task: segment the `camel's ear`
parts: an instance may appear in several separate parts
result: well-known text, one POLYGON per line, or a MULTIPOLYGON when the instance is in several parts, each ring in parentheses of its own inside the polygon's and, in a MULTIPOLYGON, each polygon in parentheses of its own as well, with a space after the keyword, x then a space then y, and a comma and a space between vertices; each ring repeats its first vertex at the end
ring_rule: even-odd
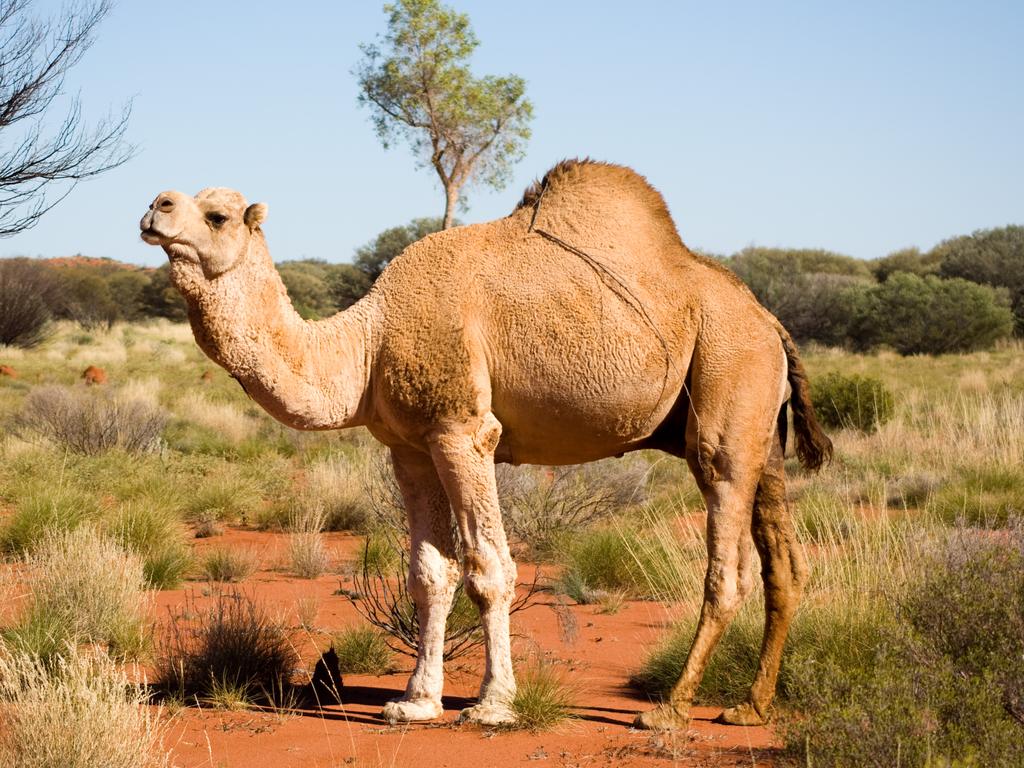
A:
POLYGON ((243 216, 243 221, 250 230, 252 230, 259 226, 266 218, 268 211, 267 205, 263 203, 256 203, 247 207, 243 216))

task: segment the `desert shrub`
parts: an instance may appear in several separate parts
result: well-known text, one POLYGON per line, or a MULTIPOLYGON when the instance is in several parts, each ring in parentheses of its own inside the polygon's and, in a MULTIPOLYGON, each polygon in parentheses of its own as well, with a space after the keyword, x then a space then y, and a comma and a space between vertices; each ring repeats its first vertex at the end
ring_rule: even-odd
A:
POLYGON ((160 768, 170 765, 170 756, 163 744, 164 730, 159 711, 149 707, 149 695, 143 684, 134 681, 104 654, 80 653, 72 646, 51 663, 45 663, 37 657, 20 653, 0 652, 0 705, 3 711, 4 728, 0 736, 0 764, 13 768, 160 768))
POLYGON ((322 533, 325 516, 320 508, 312 508, 296 513, 292 518, 290 527, 289 548, 292 572, 301 578, 312 579, 321 575, 330 567, 330 558, 325 545, 322 533))
POLYGON ((812 380, 811 397, 815 411, 824 426, 832 428, 851 428, 866 432, 872 432, 891 419, 894 413, 894 398, 891 392, 880 379, 856 374, 848 375, 837 372, 832 372, 812 380))
POLYGON ((353 627, 336 635, 331 646, 337 655, 339 668, 342 673, 348 673, 374 675, 385 675, 393 669, 392 652, 385 641, 381 632, 371 627, 353 627))
POLYGON ((977 284, 959 278, 943 279, 933 275, 922 276, 906 273, 895 273, 884 282, 866 290, 852 323, 850 332, 851 344, 860 349, 868 349, 880 344, 890 346, 902 355, 956 353, 988 348, 995 342, 1010 335, 1013 329, 1013 318, 1005 290, 977 284))
POLYGON ((627 507, 644 501, 647 465, 640 461, 613 460, 583 465, 556 467, 498 467, 499 493, 505 525, 511 537, 525 546, 532 556, 549 556, 568 534, 575 534, 622 511, 627 507))
POLYGON ((149 273, 149 282, 142 288, 140 296, 141 311, 145 316, 166 318, 174 322, 185 322, 187 318, 187 307, 183 298, 180 293, 171 282, 169 265, 164 264, 149 273))
POLYGON ((515 728, 537 731, 550 729, 572 717, 578 691, 553 664, 536 658, 532 663, 520 668, 517 673, 517 691, 511 703, 511 708, 516 718, 515 728))
POLYGON ((48 532, 73 530, 86 521, 98 517, 99 508, 94 497, 75 488, 60 485, 55 488, 40 484, 34 484, 17 499, 14 513, 0 531, 0 544, 6 554, 18 554, 26 552, 36 545, 48 532))
POLYGON ((148 599, 141 561, 91 525, 84 525, 74 530, 48 533, 24 558, 24 579, 30 597, 26 612, 14 632, 23 642, 27 637, 42 641, 50 652, 55 644, 46 638, 47 631, 58 627, 58 637, 71 641, 103 644, 121 656, 137 656, 145 647, 148 635, 146 617, 148 599))
POLYGON ((124 399, 99 388, 77 390, 56 385, 35 388, 30 391, 15 424, 16 432, 26 436, 43 436, 77 453, 91 454, 117 447, 129 453, 142 453, 152 450, 156 445, 166 421, 166 415, 160 410, 145 402, 124 399))
POLYGON ((987 527, 1001 527, 1006 525, 1011 518, 1024 514, 1024 470, 1019 466, 1003 466, 995 465, 960 469, 956 478, 948 482, 929 499, 928 508, 948 523, 962 522, 966 524, 987 527))
POLYGON ((145 578, 150 586, 157 589, 171 589, 179 585, 192 562, 191 551, 184 539, 184 530, 174 507, 151 501, 147 503, 138 502, 124 504, 106 519, 106 527, 110 535, 127 549, 142 558, 145 578))
POLYGON ((310 260, 283 261, 278 266, 278 270, 294 308, 303 318, 312 319, 322 318, 334 314, 338 308, 332 296, 329 281, 329 274, 333 266, 322 261, 310 260))
POLYGON ((157 664, 158 685, 166 694, 186 702, 202 702, 223 699, 225 692, 233 692, 246 701, 265 699, 274 700, 289 689, 291 671, 298 662, 298 657, 284 627, 269 616, 264 607, 241 592, 220 592, 207 610, 188 604, 183 612, 174 616, 160 646, 157 664))
POLYGON ((50 268, 43 264, 20 258, 0 260, 0 344, 28 348, 36 346, 47 338, 53 310, 61 301, 61 290, 59 280, 50 268))
POLYGON ((900 593, 891 596, 897 621, 885 628, 869 664, 853 670, 836 663, 804 663, 796 665, 790 680, 799 713, 787 721, 784 733, 788 752, 795 757, 846 766, 907 765, 1019 765, 1024 759, 1024 658, 1020 653, 1020 639, 1024 630, 1024 530, 1018 522, 1000 537, 960 527, 941 539, 925 541, 918 553, 918 566, 900 593))
POLYGON ((200 559, 200 566, 203 577, 210 581, 219 582, 238 582, 243 581, 257 571, 260 560, 259 554, 255 550, 247 549, 222 547, 214 549, 207 550, 200 559))

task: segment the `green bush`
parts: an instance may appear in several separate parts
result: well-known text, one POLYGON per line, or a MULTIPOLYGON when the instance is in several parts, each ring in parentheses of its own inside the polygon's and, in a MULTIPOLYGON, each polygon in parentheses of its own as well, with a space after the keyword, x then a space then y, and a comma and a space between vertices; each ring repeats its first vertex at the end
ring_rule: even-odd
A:
POLYGON ((836 371, 812 380, 811 397, 815 411, 823 425, 830 428, 851 428, 871 433, 891 419, 894 413, 894 397, 881 380, 873 377, 854 374, 849 376, 836 371))
POLYGON ((1004 527, 1013 516, 1024 514, 1024 468, 993 465, 959 470, 957 477, 949 481, 929 499, 928 508, 949 524, 960 522, 970 525, 986 527, 1004 527))
POLYGON ((581 533, 569 543, 565 556, 565 567, 560 582, 561 589, 571 596, 580 597, 583 602, 600 600, 604 592, 619 592, 633 597, 656 598, 671 594, 675 586, 672 582, 677 571, 672 562, 678 555, 669 549, 676 543, 664 541, 654 536, 645 536, 628 529, 602 528, 581 533))

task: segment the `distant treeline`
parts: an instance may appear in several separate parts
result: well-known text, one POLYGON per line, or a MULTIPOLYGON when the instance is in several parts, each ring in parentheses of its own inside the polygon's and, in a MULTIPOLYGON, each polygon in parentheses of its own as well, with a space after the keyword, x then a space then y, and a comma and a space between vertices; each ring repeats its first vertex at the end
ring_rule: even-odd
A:
MULTIPOLYGON (((1024 226, 1007 226, 953 238, 924 253, 913 247, 868 261, 826 251, 751 247, 719 260, 738 275, 799 341, 866 350, 886 345, 903 354, 958 352, 986 347, 1015 333, 1024 338, 1024 226)), ((169 280, 168 268, 142 269, 110 260, 77 257, 44 261, 23 259, 0 260, 0 343, 32 345, 42 339, 49 319, 68 319, 90 327, 155 317, 185 321, 185 305, 169 280)), ((404 226, 389 229, 356 251, 352 264, 333 264, 315 260, 287 261, 277 265, 296 310, 307 319, 323 318, 349 306, 364 295, 389 262, 410 244, 439 228, 440 219, 417 219, 404 226)))

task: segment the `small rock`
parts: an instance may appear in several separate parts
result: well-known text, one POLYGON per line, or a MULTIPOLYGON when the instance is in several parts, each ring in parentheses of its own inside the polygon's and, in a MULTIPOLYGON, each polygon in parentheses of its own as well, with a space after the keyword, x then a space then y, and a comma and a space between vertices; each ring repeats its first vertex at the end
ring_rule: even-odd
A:
POLYGON ((81 378, 89 385, 99 385, 106 384, 108 379, 106 372, 101 368, 91 365, 83 371, 81 378))
POLYGON ((19 376, 15 369, 9 366, 5 365, 0 365, 0 376, 5 377, 14 378, 18 378, 19 376))

